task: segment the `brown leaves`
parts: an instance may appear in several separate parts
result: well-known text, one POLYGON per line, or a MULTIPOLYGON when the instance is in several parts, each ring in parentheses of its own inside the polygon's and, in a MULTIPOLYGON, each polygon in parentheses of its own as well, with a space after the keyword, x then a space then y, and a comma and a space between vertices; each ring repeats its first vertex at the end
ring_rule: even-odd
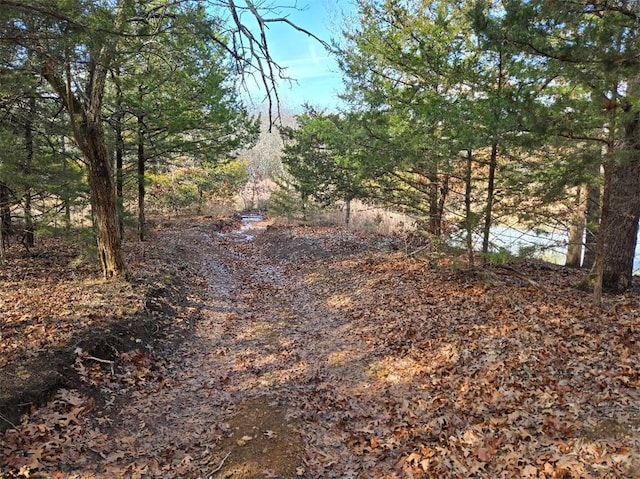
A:
POLYGON ((100 394, 105 406, 95 407, 87 396, 67 390, 2 438, 1 465, 17 474, 60 474, 61 464, 101 477, 205 477, 213 471, 221 477, 252 473, 252 477, 395 478, 521 477, 543 479, 639 477, 640 417, 637 408, 640 379, 640 300, 632 295, 610 300, 603 310, 592 306, 588 297, 572 288, 577 273, 532 263, 517 266, 522 274, 545 286, 545 291, 516 276, 501 277, 499 287, 463 271, 434 270, 399 253, 381 253, 367 235, 320 227, 271 228, 249 243, 213 235, 204 227, 166 231, 165 243, 182 250, 176 271, 189 286, 189 314, 194 324, 193 336, 163 353, 142 348, 116 357, 113 372, 109 365, 81 355, 76 366, 80 376, 100 394))
MULTIPOLYGON (((3 438, 0 457, 4 457, 4 461, 0 461, 0 467, 8 467, 12 470, 17 470, 19 476, 27 477, 39 471, 47 470, 51 471, 51 465, 60 465, 60 459, 73 442, 73 438, 79 434, 83 434, 86 428, 86 415, 93 407, 93 401, 75 391, 61 390, 48 405, 36 411, 28 420, 24 422, 19 432, 15 430, 10 430, 5 433, 3 438)), ((79 462, 84 460, 75 453, 68 457, 79 462)))
MULTIPOLYGON (((499 477, 590 477, 596 469, 606 477, 622 477, 638 469, 632 454, 638 454, 640 415, 633 411, 633 387, 638 387, 637 347, 638 298, 624 298, 613 305, 620 314, 594 309, 587 296, 571 288, 577 277, 559 268, 538 268, 536 263, 521 265, 523 275, 546 285, 545 291, 513 276, 505 279, 498 289, 460 273, 431 270, 398 254, 383 254, 360 247, 361 256, 346 261, 338 257, 320 262, 312 258, 282 265, 290 273, 277 301, 300 297, 306 302, 291 301, 302 311, 316 311, 312 319, 324 325, 334 349, 327 357, 337 357, 336 350, 344 350, 342 330, 361 339, 359 347, 349 346, 352 361, 366 365, 367 379, 341 377, 339 383, 329 375, 330 388, 315 391, 310 400, 308 418, 328 415, 337 408, 350 418, 323 433, 307 431, 311 442, 324 450, 338 442, 322 435, 340 437, 347 447, 335 450, 332 460, 319 453, 310 453, 318 475, 340 478, 358 456, 360 464, 388 443, 391 454, 378 454, 366 477, 376 477, 377 471, 390 471, 393 458, 405 457, 401 469, 407 477, 499 477), (619 440, 605 431, 593 438, 586 425, 589 419, 614 412, 632 414, 634 427, 625 431, 624 442, 629 445, 628 463, 614 462, 615 453, 609 452, 606 457, 584 452, 603 443, 612 445, 619 440), (328 393, 353 398, 344 402, 328 401, 328 393), (356 434, 373 426, 376 440, 356 434), (331 470, 321 464, 332 463, 331 470)), ((312 236, 320 249, 329 230, 304 229, 293 234, 312 236)), ((341 363, 349 363, 350 356, 341 354, 341 363)))
POLYGON ((96 280, 99 272, 93 265, 84 264, 73 269, 68 265, 78 253, 76 246, 54 239, 41 239, 33 255, 26 256, 12 250, 7 261, 0 270, 0 301, 2 316, 0 323, 0 368, 10 363, 19 363, 42 355, 46 349, 68 347, 70 339, 84 328, 98 327, 106 322, 118 320, 127 314, 133 314, 142 307, 144 288, 136 291, 129 284, 96 280))

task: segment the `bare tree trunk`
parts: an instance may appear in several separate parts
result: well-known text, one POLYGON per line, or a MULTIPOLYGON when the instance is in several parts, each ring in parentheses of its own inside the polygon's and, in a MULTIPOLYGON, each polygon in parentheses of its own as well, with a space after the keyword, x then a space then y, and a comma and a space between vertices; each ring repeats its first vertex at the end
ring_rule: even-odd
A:
POLYGON ((449 189, 449 175, 445 175, 440 182, 436 167, 434 170, 427 175, 429 182, 429 213, 428 232, 438 237, 442 235, 442 230, 444 214, 444 209, 449 189))
MULTIPOLYGON (((599 302, 603 291, 615 294, 625 292, 631 285, 640 211, 640 111, 631 104, 624 107, 623 119, 624 133, 622 141, 617 145, 605 163, 605 182, 602 213, 599 234, 597 268, 597 285, 602 290, 594 292, 594 301, 599 302)), ((640 83, 630 83, 629 92, 637 92, 640 88, 640 83)))
POLYGON ((117 137, 116 156, 116 192, 118 216, 118 221, 121 239, 124 237, 124 207, 123 186, 124 182, 123 165, 123 149, 122 130, 116 132, 117 137))
POLYGON ((448 196, 449 191, 449 187, 450 175, 448 174, 444 174, 439 190, 439 194, 437 214, 438 228, 438 234, 442 235, 443 231, 443 227, 446 201, 448 196))
POLYGON ((7 185, 1 182, 0 183, 0 220, 5 237, 12 233, 11 203, 11 192, 7 185))
POLYGON ((10 192, 8 188, 4 183, 0 182, 0 259, 4 259, 7 240, 10 233, 11 227, 10 202, 10 192))
POLYGON ((583 239, 585 228, 585 213, 586 213, 584 197, 586 196, 586 187, 582 186, 577 188, 574 205, 574 211, 572 212, 571 223, 569 228, 567 252, 565 265, 569 267, 578 268, 581 266, 583 247, 583 239))
MULTIPOLYGON (((95 220, 98 255, 104 278, 111 278, 128 275, 122 249, 117 217, 116 201, 111 168, 107 152, 106 141, 102 123, 102 106, 108 69, 116 53, 114 39, 102 39, 102 43, 92 51, 87 66, 86 88, 84 92, 78 92, 70 63, 49 51, 40 44, 33 47, 38 54, 42 69, 42 75, 56 92, 67 110, 74 139, 82 153, 87 167, 87 174, 95 220)), ((124 23, 124 2, 117 2, 114 31, 120 31, 124 23)))
POLYGON ((115 164, 116 174, 116 200, 118 212, 118 220, 121 239, 124 237, 124 208, 123 185, 124 181, 123 166, 124 150, 123 127, 124 113, 122 109, 122 91, 119 80, 119 70, 117 67, 113 74, 116 91, 116 110, 114 127, 115 139, 115 150, 116 160, 115 164))
POLYGON ((603 189, 602 207, 600 215, 600 223, 598 231, 598 239, 596 247, 596 259, 594 267, 595 281, 594 280, 593 297, 594 303, 600 305, 602 301, 604 270, 604 260, 605 243, 607 240, 607 228, 609 223, 610 203, 611 179, 608 169, 605 165, 605 179, 603 189))
POLYGON ((487 199, 485 209, 483 233, 482 253, 485 255, 489 252, 489 245, 490 231, 492 223, 495 183, 495 176, 497 167, 498 145, 494 142, 491 147, 491 152, 489 164, 489 173, 487 187, 487 199))
MULTIPOLYGON (((65 230, 69 231, 71 227, 71 200, 68 188, 64 187, 62 195, 63 195, 62 199, 64 204, 65 218, 65 230)), ((62 135, 61 140, 62 164, 63 173, 65 176, 68 169, 68 160, 66 156, 66 138, 62 135)))
POLYGON ((32 248, 35 244, 35 232, 32 209, 32 196, 30 188, 28 188, 23 197, 24 217, 25 222, 23 240, 22 240, 24 245, 27 249, 32 248))
POLYGON ((472 176, 473 154, 470 148, 467 152, 467 156, 465 176, 465 218, 466 240, 466 246, 469 266, 473 268, 474 264, 473 232, 475 222, 473 217, 472 208, 472 176))
POLYGON ((25 223, 24 228, 23 243, 26 248, 30 248, 34 246, 35 242, 34 233, 34 226, 32 210, 32 201, 31 178, 34 155, 34 142, 33 135, 34 127, 33 123, 36 113, 36 98, 32 95, 29 101, 29 110, 27 114, 27 120, 25 126, 25 143, 26 157, 21 169, 26 178, 27 186, 23 195, 24 221, 25 223))
MULTIPOLYGON (((486 203, 483 233, 482 253, 485 258, 489 250, 489 245, 490 231, 493 221, 493 212, 495 189, 495 177, 497 168, 498 152, 498 141, 495 131, 492 140, 489 164, 489 173, 487 185, 487 199, 486 203)), ((497 88, 496 94, 500 99, 503 85, 503 54, 500 49, 498 59, 498 67, 497 88)), ((493 114, 495 120, 499 121, 501 114, 500 108, 496 108, 493 114)))
POLYGON ((436 172, 431 172, 427 175, 429 182, 429 213, 428 232, 436 236, 440 236, 440 221, 438 213, 439 195, 438 177, 436 172))
POLYGON ((350 198, 346 198, 345 201, 345 226, 349 227, 351 216, 351 205, 352 199, 350 198))
POLYGON ((121 238, 118 223, 114 186, 107 152, 102 124, 98 122, 86 128, 84 135, 87 148, 85 155, 87 162, 88 181, 91 191, 93 212, 94 211, 99 261, 101 265, 104 277, 108 279, 126 274, 126 267, 121 246, 121 238))
POLYGON ((610 168, 609 177, 609 191, 605 193, 608 205, 606 218, 603 210, 600 233, 603 241, 602 287, 604 291, 614 293, 621 293, 627 290, 631 285, 634 259, 640 213, 640 154, 638 158, 634 158, 621 164, 617 162, 610 168))
MULTIPOLYGON (((598 233, 600 217, 601 203, 601 190, 598 184, 593 185, 589 185, 587 189, 586 218, 585 247, 584 257, 582 267, 587 269, 591 269, 595 266, 598 233)), ((597 173, 600 174, 600 164, 597 164, 597 173)))
POLYGON ((2 222, 0 222, 0 265, 4 264, 6 252, 5 241, 5 235, 4 230, 2 226, 2 222))
POLYGON ((138 191, 138 234, 140 242, 145 240, 146 219, 145 214, 145 163, 144 140, 144 117, 141 113, 138 117, 137 171, 138 191))

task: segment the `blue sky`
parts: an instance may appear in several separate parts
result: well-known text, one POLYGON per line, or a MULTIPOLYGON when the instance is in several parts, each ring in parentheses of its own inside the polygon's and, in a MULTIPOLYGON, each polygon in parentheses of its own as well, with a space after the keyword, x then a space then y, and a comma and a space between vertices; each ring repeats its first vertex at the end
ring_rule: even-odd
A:
MULTIPOLYGON (((279 92, 282 108, 298 112, 304 101, 322 109, 334 109, 339 102, 336 94, 342 90, 341 75, 336 62, 325 50, 319 42, 285 24, 268 23, 267 38, 274 60, 281 66, 286 68, 287 75, 295 79, 292 83, 280 82, 279 92)), ((328 42, 333 38, 338 37, 343 20, 343 13, 352 13, 354 9, 349 0, 275 0, 272 4, 285 7, 276 12, 264 15, 268 17, 285 16, 292 22, 328 42)), ((254 103, 260 103, 264 97, 264 91, 258 92, 256 86, 250 85, 250 92, 254 103)))

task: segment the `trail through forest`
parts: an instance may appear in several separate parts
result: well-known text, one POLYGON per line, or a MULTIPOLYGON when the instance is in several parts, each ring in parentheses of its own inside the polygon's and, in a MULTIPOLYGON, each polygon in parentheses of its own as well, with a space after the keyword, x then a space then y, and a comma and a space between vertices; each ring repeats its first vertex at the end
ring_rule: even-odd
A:
POLYGON ((183 309, 193 327, 184 341, 168 342, 163 349, 140 347, 110 363, 79 355, 75 365, 80 376, 97 394, 66 388, 0 438, 0 469, 5 477, 102 478, 394 478, 445 477, 616 478, 640 476, 640 399, 639 395, 640 303, 634 294, 609 300, 602 310, 589 303, 588 295, 572 288, 578 277, 576 272, 536 262, 518 265, 518 270, 485 268, 472 272, 431 265, 395 249, 388 239, 330 227, 272 226, 256 223, 252 231, 218 232, 206 221, 167 223, 153 234, 155 254, 172 265, 189 292, 183 309))

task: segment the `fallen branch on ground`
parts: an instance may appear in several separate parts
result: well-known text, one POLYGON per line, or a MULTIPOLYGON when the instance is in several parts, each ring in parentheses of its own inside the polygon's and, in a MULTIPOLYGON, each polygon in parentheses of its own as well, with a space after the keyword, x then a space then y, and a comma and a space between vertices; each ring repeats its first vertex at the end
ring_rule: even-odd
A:
POLYGON ((226 455, 222 460, 218 466, 217 468, 212 471, 211 472, 211 476, 210 474, 209 479, 211 479, 213 476, 215 474, 221 470, 224 464, 224 463, 231 453, 232 452, 230 452, 226 454, 226 455))

